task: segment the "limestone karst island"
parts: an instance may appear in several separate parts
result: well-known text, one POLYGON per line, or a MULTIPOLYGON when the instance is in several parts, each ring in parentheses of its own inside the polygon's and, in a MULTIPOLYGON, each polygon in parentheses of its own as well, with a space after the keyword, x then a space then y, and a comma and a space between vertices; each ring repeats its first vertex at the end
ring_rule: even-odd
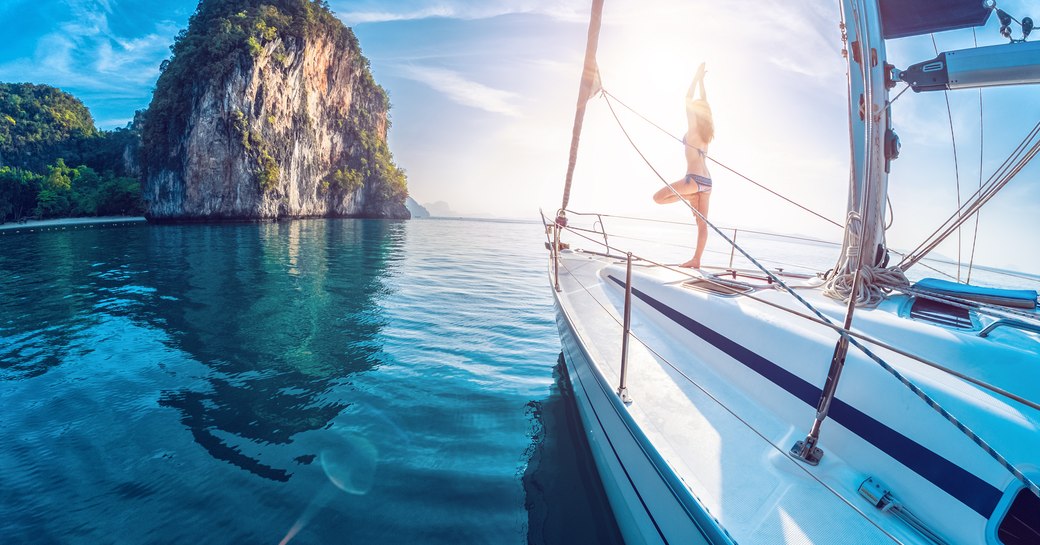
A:
POLYGON ((204 0, 171 46, 172 57, 163 62, 151 102, 126 129, 98 132, 89 112, 78 99, 51 87, 28 84, 1 84, 0 94, 0 222, 20 219, 143 213, 150 221, 258 220, 301 217, 409 218, 405 172, 396 166, 387 144, 389 102, 386 91, 375 82, 355 34, 330 12, 327 3, 304 0, 204 0))

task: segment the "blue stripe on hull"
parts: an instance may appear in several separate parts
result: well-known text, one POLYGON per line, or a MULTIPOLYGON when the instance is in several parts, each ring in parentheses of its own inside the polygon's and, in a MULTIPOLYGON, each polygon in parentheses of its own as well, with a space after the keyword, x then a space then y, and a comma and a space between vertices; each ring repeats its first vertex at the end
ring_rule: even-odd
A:
MULTIPOLYGON (((870 443, 987 519, 993 512, 1002 495, 1001 491, 975 475, 839 399, 834 399, 829 416, 848 430, 870 443)), ((816 406, 822 394, 821 389, 734 341, 633 287, 632 294, 663 315, 812 407, 816 406)), ((624 282, 614 277, 608 277, 623 287, 624 282)))

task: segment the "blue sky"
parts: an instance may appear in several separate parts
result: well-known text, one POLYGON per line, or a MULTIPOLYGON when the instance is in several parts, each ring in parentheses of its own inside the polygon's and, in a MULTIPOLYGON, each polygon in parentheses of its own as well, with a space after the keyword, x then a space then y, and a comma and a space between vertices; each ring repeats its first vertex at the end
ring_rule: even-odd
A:
MULTIPOLYGON (((392 101, 390 145, 400 165, 408 171, 411 194, 421 203, 445 201, 461 214, 534 219, 539 208, 558 207, 587 27, 587 0, 410 0, 388 1, 330 0, 333 10, 356 32, 378 82, 388 90, 392 101)), ((843 217, 848 174, 845 69, 839 50, 837 2, 607 0, 599 57, 605 88, 678 135, 684 128, 682 97, 697 65, 704 60, 718 129, 711 156, 752 178, 834 219, 843 217)), ((0 81, 44 83, 63 88, 84 100, 102 129, 126 125, 136 109, 145 107, 170 42, 197 6, 194 0, 143 2, 123 0, 0 0, 0 20, 7 22, 4 47, 0 52, 0 81)), ((944 94, 906 94, 893 105, 894 122, 903 142, 903 156, 894 164, 890 190, 896 219, 888 238, 897 249, 913 246, 952 213, 956 205, 952 148, 944 94)), ((572 201, 573 208, 687 220, 690 214, 677 205, 658 207, 648 198, 661 184, 626 143, 601 98, 590 103, 572 201)), ((963 197, 978 185, 980 156, 987 177, 1040 117, 1036 87, 988 89, 982 93, 986 123, 980 130, 978 91, 951 92, 963 197)), ((1040 234, 1029 228, 1040 204, 1040 170, 1033 164, 982 212, 979 259, 989 265, 1040 271, 1040 234)), ((717 168, 711 217, 722 224, 838 239, 841 233, 717 168)), ((682 149, 629 115, 623 121, 651 160, 671 179, 683 175, 682 149)), ((889 60, 901 67, 935 56, 930 36, 889 41, 889 60)), ((939 50, 971 46, 973 33, 965 31, 936 35, 939 50)), ((1001 7, 1017 16, 1040 16, 1024 1, 1001 0, 1001 7)), ((1001 44, 994 19, 976 34, 980 44, 1001 44)), ((947 257, 958 254, 955 245, 939 248, 947 257)))

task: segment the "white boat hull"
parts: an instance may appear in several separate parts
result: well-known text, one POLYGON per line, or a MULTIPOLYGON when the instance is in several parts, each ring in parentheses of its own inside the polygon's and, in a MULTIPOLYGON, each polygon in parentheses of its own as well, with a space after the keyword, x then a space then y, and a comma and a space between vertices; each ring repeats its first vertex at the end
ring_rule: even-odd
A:
MULTIPOLYGON (((831 419, 825 422, 821 445, 827 454, 817 468, 795 460, 787 451, 808 432, 837 335, 822 326, 791 317, 786 311, 742 298, 713 295, 683 287, 684 277, 660 268, 644 267, 635 271, 628 384, 633 404, 624 404, 616 393, 620 375, 624 266, 613 259, 566 251, 561 256, 560 291, 556 293, 556 314, 566 365, 596 464, 622 534, 628 543, 833 543, 837 535, 853 543, 933 543, 921 530, 870 504, 859 495, 859 485, 871 477, 882 482, 945 541, 988 544, 1014 494, 1021 488, 1015 478, 888 373, 856 351, 850 354, 831 419)), ((918 368, 885 352, 906 373, 975 428, 984 431, 1013 462, 1034 472, 1040 447, 1040 417, 934 370, 918 368)), ((857 327, 893 338, 894 328, 911 328, 908 337, 922 353, 954 355, 967 366, 986 353, 999 361, 1009 377, 1037 377, 1040 363, 1034 339, 1010 330, 1004 340, 986 340, 915 322, 889 309, 861 313, 857 327)), ((841 313, 841 305, 804 291, 833 316, 841 313)), ((782 301, 788 295, 768 287, 757 296, 782 301)), ((1022 384, 1026 397, 1035 397, 1039 380, 1022 384)))
POLYGON ((628 544, 682 543, 687 544, 732 542, 717 523, 681 483, 631 419, 619 397, 592 361, 558 302, 555 306, 567 371, 590 447, 620 531, 628 544))

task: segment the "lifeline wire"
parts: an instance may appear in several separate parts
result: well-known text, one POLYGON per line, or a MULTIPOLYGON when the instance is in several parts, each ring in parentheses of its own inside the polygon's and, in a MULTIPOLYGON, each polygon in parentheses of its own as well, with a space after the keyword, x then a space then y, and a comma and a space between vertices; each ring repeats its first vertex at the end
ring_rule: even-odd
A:
MULTIPOLYGON (((751 294, 742 292, 734 295, 747 298, 826 327, 838 333, 844 333, 879 347, 914 360, 940 371, 1027 406, 1040 411, 1040 404, 998 387, 954 370, 864 334, 853 331, 756 296, 751 294)), ((918 297, 944 303, 956 307, 984 312, 990 310, 989 314, 996 316, 1007 315, 1017 315, 1035 320, 1035 315, 999 306, 967 301, 922 290, 908 289, 906 293, 918 297)), ((694 280, 701 279, 718 286, 756 289, 754 285, 724 279, 715 275, 696 276, 686 270, 657 262, 634 254, 633 259, 673 272, 694 280)), ((593 243, 603 245, 603 243, 579 233, 584 232, 600 234, 589 230, 568 226, 567 229, 577 236, 593 243)), ((625 260, 625 256, 587 252, 607 257, 625 260)), ((627 238, 615 234, 613 238, 627 238)))
MULTIPOLYGON (((905 377, 897 370, 856 339, 847 334, 842 328, 839 333, 850 343, 875 362, 955 427, 1040 498, 1040 488, 978 435, 953 415, 947 411, 926 393, 905 377)), ((831 323, 830 319, 790 288, 779 278, 763 266, 742 248, 728 237, 681 196, 653 166, 634 142, 625 129, 605 92, 604 97, 620 128, 634 149, 663 183, 679 196, 681 201, 729 244, 738 251, 755 266, 823 321, 831 323)), ((1040 130, 1039 123, 1036 130, 1040 130)))

